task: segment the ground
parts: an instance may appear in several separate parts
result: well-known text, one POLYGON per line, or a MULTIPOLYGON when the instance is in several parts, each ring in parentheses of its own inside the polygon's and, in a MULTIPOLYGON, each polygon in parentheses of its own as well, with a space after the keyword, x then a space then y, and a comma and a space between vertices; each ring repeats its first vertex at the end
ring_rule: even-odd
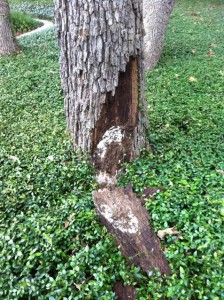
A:
POLYGON ((93 207, 92 192, 96 187, 92 170, 86 158, 74 153, 66 129, 59 75, 58 50, 53 30, 20 39, 24 50, 18 55, 0 60, 0 248, 0 299, 114 299, 113 287, 116 281, 121 279, 138 287, 138 299, 205 299, 220 300, 224 298, 222 271, 223 246, 222 227, 223 214, 224 166, 223 158, 224 120, 224 60, 223 56, 224 32, 223 27, 224 1, 182 1, 178 1, 172 16, 162 57, 156 69, 147 75, 147 92, 148 112, 151 128, 149 137, 155 153, 142 152, 142 157, 127 165, 125 173, 120 178, 120 185, 132 182, 135 191, 140 194, 145 187, 158 187, 162 189, 154 197, 146 200, 146 206, 150 214, 155 231, 175 226, 184 240, 169 235, 162 241, 164 252, 174 273, 165 280, 152 273, 147 277, 137 269, 128 267, 112 239, 101 225, 93 207))

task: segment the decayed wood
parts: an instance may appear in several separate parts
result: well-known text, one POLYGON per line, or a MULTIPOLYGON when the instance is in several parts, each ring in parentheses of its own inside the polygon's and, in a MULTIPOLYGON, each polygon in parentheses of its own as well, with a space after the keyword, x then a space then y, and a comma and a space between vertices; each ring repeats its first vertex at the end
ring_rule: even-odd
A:
POLYGON ((93 192, 95 206, 101 221, 115 237, 117 242, 120 246, 121 251, 125 257, 127 257, 129 262, 141 268, 143 271, 148 272, 155 268, 159 270, 161 274, 169 275, 171 271, 163 253, 158 239, 154 233, 152 228, 149 222, 150 220, 147 210, 143 207, 130 187, 126 188, 119 187, 117 188, 112 188, 108 189, 106 188, 93 192))
POLYGON ((154 68, 158 62, 162 51, 166 30, 174 4, 175 0, 143 0, 143 18, 145 34, 144 39, 144 44, 143 48, 144 54, 144 64, 146 71, 154 68))
POLYGON ((126 67, 126 71, 119 75, 119 83, 114 95, 110 93, 107 94, 107 98, 101 112, 101 116, 94 129, 93 144, 94 153, 93 154, 96 168, 112 174, 115 174, 118 167, 118 162, 122 163, 131 160, 133 156, 132 147, 135 127, 138 123, 138 60, 131 57, 126 67))
POLYGON ((120 281, 116 284, 115 289, 116 299, 119 300, 130 300, 135 299, 136 293, 137 295, 137 291, 134 287, 130 286, 123 286, 122 282, 120 281))
POLYGON ((18 50, 18 46, 14 37, 13 32, 11 27, 10 16, 10 12, 9 5, 7 0, 0 0, 0 56, 9 55, 14 53, 18 50))
POLYGON ((67 118, 68 129, 72 137, 74 146, 91 153, 99 170, 108 160, 108 147, 113 161, 105 170, 110 173, 114 173, 119 161, 127 161, 139 155, 141 148, 148 148, 148 143, 145 137, 145 132, 147 128, 146 107, 144 93, 144 75, 142 53, 143 35, 142 12, 142 1, 136 0, 101 0, 97 1, 91 0, 79 1, 56 0, 55 11, 58 36, 61 52, 60 60, 62 85, 65 95, 65 110, 67 118), (138 110, 140 105, 142 109, 138 110))

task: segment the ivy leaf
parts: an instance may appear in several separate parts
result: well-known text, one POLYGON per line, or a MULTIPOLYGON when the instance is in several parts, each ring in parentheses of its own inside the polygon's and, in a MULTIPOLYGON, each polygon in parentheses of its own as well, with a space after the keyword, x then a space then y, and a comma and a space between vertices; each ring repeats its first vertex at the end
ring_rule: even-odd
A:
POLYGON ((185 276, 185 272, 182 266, 181 265, 179 269, 180 273, 180 277, 183 279, 185 276))

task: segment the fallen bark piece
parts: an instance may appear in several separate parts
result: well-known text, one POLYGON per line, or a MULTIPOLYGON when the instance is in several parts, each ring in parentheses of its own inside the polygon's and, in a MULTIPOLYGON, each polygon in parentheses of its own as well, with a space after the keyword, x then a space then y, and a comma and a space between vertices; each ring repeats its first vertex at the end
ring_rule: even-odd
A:
POLYGON ((162 241, 166 235, 178 235, 179 239, 183 239, 183 237, 179 234, 181 233, 177 231, 176 232, 175 227, 170 227, 172 228, 163 229, 165 230, 159 230, 157 233, 157 235, 162 241))
POLYGON ((120 281, 116 284, 115 289, 116 299, 119 300, 131 300, 135 299, 137 292, 136 288, 135 288, 131 286, 127 286, 129 285, 123 286, 123 285, 121 281, 120 281))
POLYGON ((170 275, 171 271, 167 261, 161 249, 160 243, 149 223, 150 218, 146 209, 137 198, 130 187, 127 188, 117 187, 106 188, 93 192, 95 206, 103 225, 105 225, 109 232, 115 235, 116 241, 120 246, 122 254, 128 259, 129 263, 142 268, 143 272, 148 272, 155 268, 159 270, 161 274, 170 275))

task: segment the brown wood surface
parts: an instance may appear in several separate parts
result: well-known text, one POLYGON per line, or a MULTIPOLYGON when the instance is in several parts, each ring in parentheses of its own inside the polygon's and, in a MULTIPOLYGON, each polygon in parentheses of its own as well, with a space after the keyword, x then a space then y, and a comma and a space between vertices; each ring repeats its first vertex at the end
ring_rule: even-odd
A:
POLYGON ((150 219, 147 210, 141 204, 132 190, 129 185, 126 189, 121 187, 108 189, 106 188, 93 192, 95 206, 101 221, 106 227, 110 233, 114 235, 123 255, 127 258, 129 263, 139 267, 145 272, 149 272, 155 268, 159 270, 163 274, 167 275, 171 274, 171 271, 167 261, 162 251, 159 240, 154 233, 149 221, 150 219))
POLYGON ((115 292, 117 299, 118 300, 131 300, 135 299, 137 292, 136 288, 135 288, 131 286, 127 286, 129 285, 124 286, 120 280, 116 285, 115 288, 115 292))

